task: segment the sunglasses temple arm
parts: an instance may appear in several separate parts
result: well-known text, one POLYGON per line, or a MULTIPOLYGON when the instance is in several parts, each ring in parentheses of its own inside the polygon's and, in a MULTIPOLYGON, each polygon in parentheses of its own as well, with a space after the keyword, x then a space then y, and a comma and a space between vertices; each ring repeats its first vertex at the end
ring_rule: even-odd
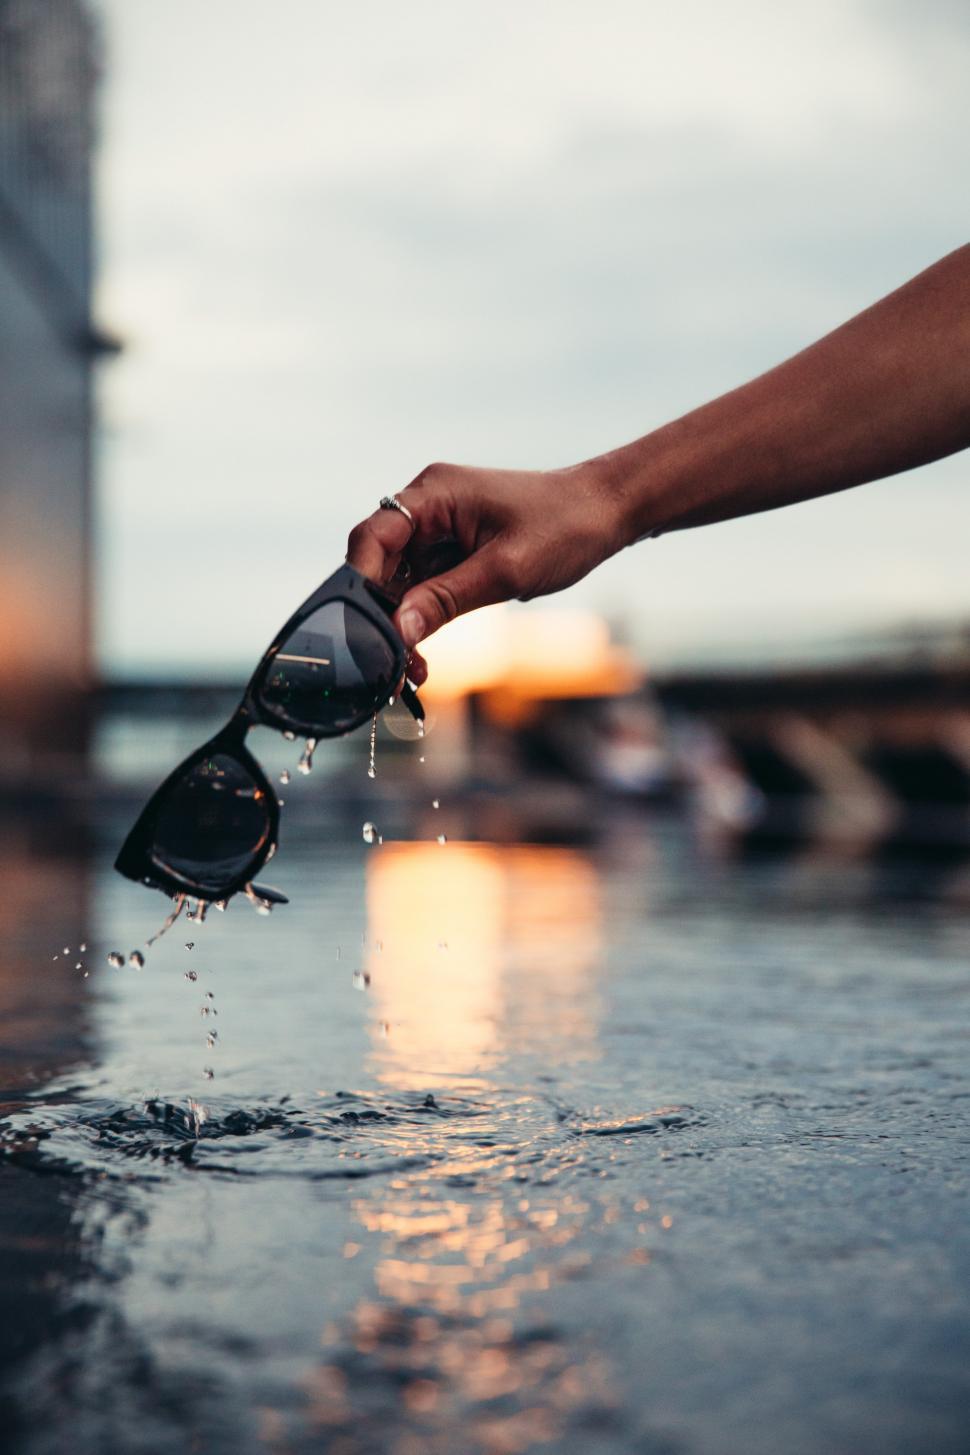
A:
POLYGON ((425 718, 425 711, 413 687, 405 680, 402 685, 399 694, 401 700, 418 722, 423 722, 425 718))

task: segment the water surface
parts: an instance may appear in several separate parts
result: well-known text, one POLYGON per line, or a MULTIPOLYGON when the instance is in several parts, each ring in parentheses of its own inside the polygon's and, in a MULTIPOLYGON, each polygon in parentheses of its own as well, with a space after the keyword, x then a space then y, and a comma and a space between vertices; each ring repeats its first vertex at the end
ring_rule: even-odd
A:
POLYGON ((954 866, 930 881, 904 867, 782 859, 730 861, 700 847, 684 825, 605 815, 584 846, 468 842, 460 824, 441 847, 437 813, 401 822, 371 803, 356 824, 297 814, 271 876, 294 902, 265 920, 240 903, 202 927, 181 923, 149 953, 145 969, 109 967, 108 951, 130 952, 158 925, 165 905, 110 872, 111 832, 100 845, 38 843, 20 831, 3 840, 0 1222, 4 1426, 9 1450, 46 1452, 442 1452, 680 1452, 965 1451, 970 1441, 970 1286, 967 887, 954 866), (379 821, 385 844, 362 842, 363 818, 379 821))

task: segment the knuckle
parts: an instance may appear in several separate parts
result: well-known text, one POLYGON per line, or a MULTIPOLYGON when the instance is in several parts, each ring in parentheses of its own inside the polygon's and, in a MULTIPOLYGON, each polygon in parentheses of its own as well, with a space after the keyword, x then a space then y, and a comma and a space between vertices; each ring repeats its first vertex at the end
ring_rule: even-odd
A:
POLYGON ((437 580, 428 583, 428 589, 433 600, 437 615, 443 624, 454 620, 460 613, 460 604, 454 592, 449 584, 441 580, 437 580))
POLYGON ((427 465, 419 474, 414 483, 418 485, 439 483, 449 472, 451 467, 441 461, 436 461, 427 465))
POLYGON ((357 524, 350 532, 348 539, 348 544, 351 550, 355 550, 365 543, 369 537, 370 531, 368 522, 364 521, 357 524))
POLYGON ((507 596, 516 596, 523 588, 526 576, 525 560, 521 551, 518 547, 510 545, 505 547, 497 554, 494 573, 496 586, 507 596))

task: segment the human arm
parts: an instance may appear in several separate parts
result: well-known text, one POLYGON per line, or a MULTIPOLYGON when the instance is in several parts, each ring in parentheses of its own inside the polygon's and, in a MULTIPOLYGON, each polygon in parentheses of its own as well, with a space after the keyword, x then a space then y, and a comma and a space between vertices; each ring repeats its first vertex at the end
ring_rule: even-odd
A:
POLYGON ((366 574, 386 581, 405 557, 412 573, 397 616, 403 638, 411 647, 456 615, 495 601, 541 595, 571 584, 619 549, 649 534, 701 525, 771 509, 841 490, 924 464, 970 445, 970 244, 947 256, 890 295, 773 370, 620 449, 565 469, 536 472, 492 470, 440 464, 429 466, 398 496, 413 516, 413 526, 398 512, 378 511, 351 533, 348 559, 366 574), (458 562, 442 572, 433 564, 428 551, 442 541, 453 541, 458 562))

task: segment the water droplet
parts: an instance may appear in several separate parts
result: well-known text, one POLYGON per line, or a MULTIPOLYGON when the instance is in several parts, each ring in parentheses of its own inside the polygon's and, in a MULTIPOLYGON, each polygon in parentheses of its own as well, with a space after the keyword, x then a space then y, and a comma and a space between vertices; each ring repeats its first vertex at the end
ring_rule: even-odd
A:
POLYGON ((291 780, 291 776, 288 769, 284 768, 280 773, 279 778, 280 783, 287 785, 291 780))
POLYGON ((214 1070, 210 1067, 203 1068, 203 1078, 210 1082, 214 1076, 214 1070))
MULTIPOLYGON (((281 809, 285 804, 285 800, 280 796, 277 800, 278 805, 281 809)), ((273 856, 272 855, 268 855, 268 858, 273 856)))
POLYGON ((311 773, 313 766, 313 756, 317 743, 315 738, 310 737, 306 741, 305 747, 297 766, 299 772, 305 776, 311 773))
POLYGON ((52 957, 52 961, 56 961, 60 958, 60 954, 56 954, 52 957))
POLYGON ((210 991, 205 992, 206 999, 210 1000, 214 1000, 214 993, 210 991))
POLYGON ((362 837, 365 843, 372 844, 377 840, 378 834, 376 826, 372 822, 368 821, 362 825, 362 837))
POLYGON ((448 951, 448 942, 443 940, 439 940, 437 945, 438 951, 448 951))
POLYGON ((197 1136, 208 1117, 208 1113, 206 1107, 190 1098, 188 1102, 189 1113, 197 1136))
POLYGON ((86 943, 81 943, 79 946, 79 951, 84 954, 87 950, 87 946, 86 943))
MULTIPOLYGON (((417 727, 417 734, 419 739, 423 739, 425 735, 425 724, 423 720, 418 722, 417 727)), ((424 761, 423 758, 419 761, 424 761)))
POLYGON ((185 944, 185 950, 190 951, 194 949, 195 941, 186 941, 185 944))
POLYGON ((192 982, 196 981, 198 977, 196 970, 190 970, 184 973, 184 978, 192 982))
POLYGON ((371 976, 365 971, 361 970, 357 970, 353 972, 352 983, 355 989, 363 991, 369 988, 371 981, 371 976))
POLYGON ((209 1016, 211 1011, 210 1005, 203 1004, 200 1008, 200 1016, 204 1018, 209 1016))
POLYGON ((67 956, 70 952, 70 950, 68 946, 64 946, 62 953, 67 956))
POLYGON ((206 1040, 207 1048, 212 1049, 215 1045, 218 1038, 218 1032, 215 1030, 211 1030, 207 1035, 206 1040))
MULTIPOLYGON (((270 898, 264 897, 258 892, 254 884, 250 883, 245 886, 244 892, 247 898, 259 914, 266 916, 270 914, 273 908, 273 902, 270 898)), ((278 893, 267 889, 267 893, 278 893)), ((281 895, 281 902, 287 902, 281 895)))
POLYGON ((83 978, 89 978, 89 973, 88 971, 84 971, 83 978))
POLYGON ((383 941, 378 939, 375 943, 375 948, 377 952, 383 952, 383 941))
POLYGON ((218 911, 223 913, 227 910, 229 901, 225 899, 221 900, 213 901, 213 907, 218 911))
POLYGON ((419 763, 425 763, 425 758, 422 754, 419 758, 419 763))
POLYGON ((115 968, 119 968, 123 966, 125 962, 122 954, 118 952, 111 952, 107 957, 108 964, 115 968))
POLYGON ((376 778, 376 746, 378 715, 375 711, 371 726, 369 742, 369 758, 367 774, 370 779, 376 778))
POLYGON ((130 953, 128 960, 128 964, 135 968, 142 969, 145 964, 145 956, 139 951, 135 950, 130 953))
POLYGON ((187 903, 187 896, 180 894, 175 897, 175 907, 155 934, 146 941, 147 946, 151 947, 160 937, 166 933, 180 916, 187 903))
POLYGON ((81 970, 83 967, 83 962, 77 961, 74 967, 77 970, 81 970))
POLYGON ((288 741, 295 741, 296 737, 296 733, 290 730, 284 730, 283 735, 284 739, 288 741))
POLYGON ((437 811, 440 807, 440 800, 436 798, 432 800, 431 807, 437 811))
POLYGON ((439 845, 445 845, 447 842, 447 837, 444 833, 437 835, 437 840, 436 840, 439 845))

